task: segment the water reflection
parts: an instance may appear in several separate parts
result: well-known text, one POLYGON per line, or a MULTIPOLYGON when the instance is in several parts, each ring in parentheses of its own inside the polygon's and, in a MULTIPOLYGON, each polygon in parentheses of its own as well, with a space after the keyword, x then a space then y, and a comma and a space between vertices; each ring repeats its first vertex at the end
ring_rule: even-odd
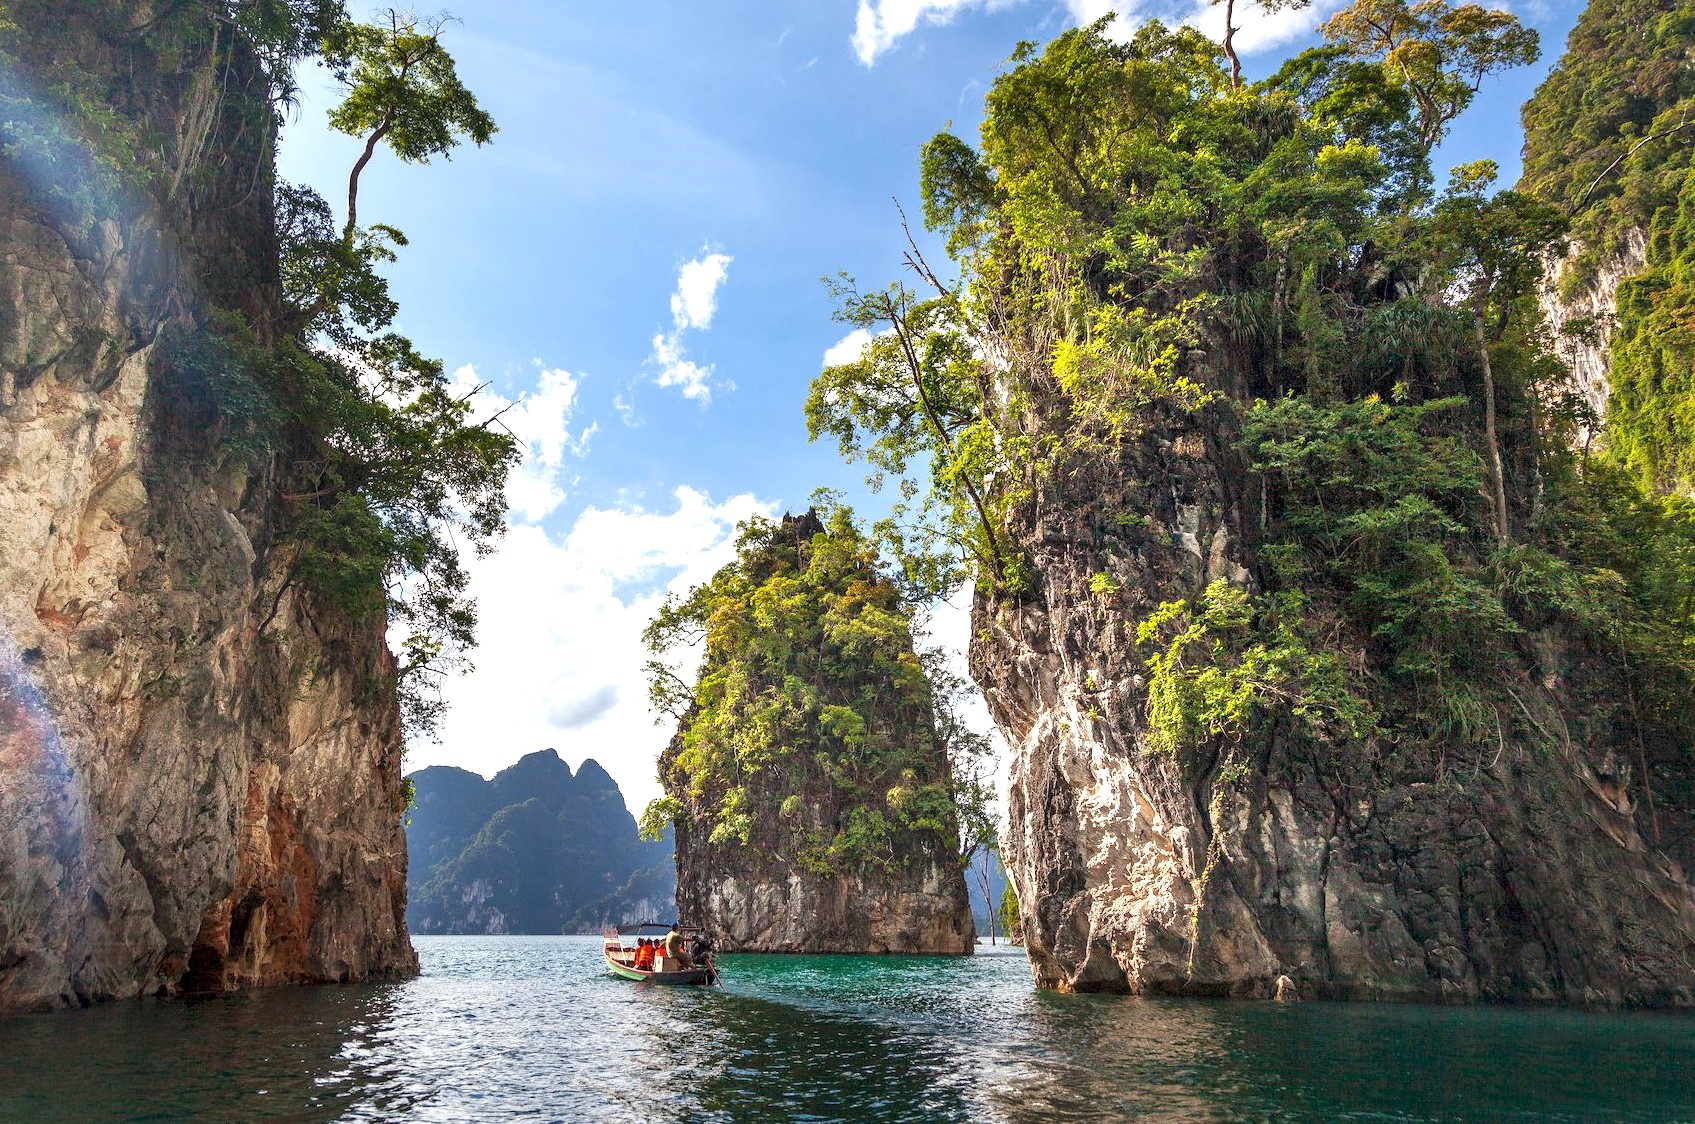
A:
POLYGON ((680 989, 631 984, 604 974, 595 941, 575 938, 435 938, 419 941, 426 975, 401 985, 278 990, 194 1004, 143 1002, 0 1022, 0 1120, 389 1119, 994 1121, 1017 1124, 1064 1120, 1695 1120, 1695 1018, 1603 1015, 1561 1011, 1191 1002, 1036 994, 1021 956, 959 960, 787 957, 727 957, 723 989, 680 989))
POLYGON ((360 1104, 381 1105, 384 1112, 405 1113, 411 1101, 384 1092, 392 1062, 372 1045, 394 1018, 395 986, 360 988, 286 989, 194 1003, 148 1001, 114 1004, 79 1013, 31 1016, 0 1023, 0 1119, 179 1120, 186 1118, 335 1120, 360 1104))

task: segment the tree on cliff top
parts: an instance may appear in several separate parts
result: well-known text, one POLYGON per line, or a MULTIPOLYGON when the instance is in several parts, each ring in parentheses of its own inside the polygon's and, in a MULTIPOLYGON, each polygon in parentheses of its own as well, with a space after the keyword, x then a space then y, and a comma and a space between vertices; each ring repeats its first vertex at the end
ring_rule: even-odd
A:
MULTIPOLYGON (((311 189, 277 183, 268 164, 246 192, 273 227, 281 257, 200 263, 238 276, 194 286, 210 298, 191 327, 172 332, 159 388, 180 410, 181 443, 269 474, 279 500, 273 548, 289 560, 284 588, 308 588, 314 612, 385 615, 403 631, 399 691, 409 729, 429 730, 442 705, 435 686, 470 644, 476 617, 459 551, 486 549, 503 527, 505 477, 520 450, 495 419, 474 417, 471 397, 451 390, 441 366, 391 329, 398 310, 379 271, 406 239, 390 226, 359 227, 352 212, 339 230, 327 203, 311 189)), ((460 82, 439 36, 443 20, 421 21, 390 9, 378 25, 354 23, 341 0, 186 0, 148 5, 92 0, 79 9, 77 30, 121 54, 156 53, 162 74, 184 65, 182 132, 175 149, 146 131, 147 91, 115 91, 43 49, 45 25, 64 13, 44 0, 7 0, 0 13, 0 155, 50 175, 30 177, 69 238, 80 238, 100 219, 147 207, 168 224, 201 206, 195 194, 215 180, 206 147, 221 128, 255 138, 256 159, 266 160, 299 63, 319 57, 348 82, 348 99, 332 113, 332 125, 370 135, 366 153, 350 178, 350 208, 355 205, 358 174, 376 144, 386 140, 401 159, 416 162, 449 151, 462 135, 483 144, 495 128, 460 82)), ((279 590, 262 628, 280 611, 279 590)))
POLYGON ((1075 480, 1101 483, 1086 500, 1095 536, 1140 551, 1168 549, 1177 530, 1114 506, 1113 471, 1134 471, 1163 437, 1204 435, 1181 454, 1210 462, 1254 515, 1229 528, 1253 569, 1239 588, 1222 581, 1165 605, 1143 606, 1107 572, 1089 590, 1137 621, 1147 669, 1147 746, 1212 761, 1221 779, 1241 779, 1253 765, 1235 749, 1271 725, 1370 760, 1390 744, 1481 754, 1520 714, 1518 637, 1554 619, 1631 668, 1619 721, 1642 722, 1670 754, 1687 722, 1672 700, 1693 681, 1695 568, 1681 551, 1690 522, 1570 452, 1566 375, 1547 350, 1535 304, 1536 263, 1565 225, 1545 204, 1507 192, 1490 197, 1476 174, 1434 194, 1427 155, 1488 74, 1534 55, 1536 40, 1509 15, 1468 5, 1360 0, 1327 25, 1335 40, 1246 91, 1233 91, 1211 44, 1192 31, 1147 24, 1127 43, 1108 39, 1103 25, 1065 32, 1040 52, 1026 45, 988 94, 979 149, 942 133, 923 152, 924 213, 963 267, 958 286, 940 286, 920 259, 911 262, 931 300, 885 303, 874 320, 854 290, 841 311, 882 343, 815 381, 808 422, 938 511, 940 530, 903 537, 912 554, 938 543, 990 603, 1047 593, 1007 579, 1027 551, 1050 550, 1055 508, 1075 480), (979 505, 943 467, 965 463, 983 495, 979 505), (951 408, 940 427, 925 418, 920 387, 951 408), (969 546, 993 533, 1004 556, 987 565, 969 546))
POLYGON ((389 8, 372 24, 340 23, 325 43, 325 58, 334 75, 348 86, 348 96, 329 114, 331 126, 366 143, 349 176, 344 237, 351 242, 357 229, 357 203, 359 180, 379 144, 384 142, 405 163, 426 163, 433 155, 447 156, 463 136, 480 146, 488 142, 498 129, 458 77, 454 61, 439 39, 448 17, 421 18, 414 13, 389 8))
POLYGON ((642 822, 651 837, 671 822, 686 822, 712 845, 768 848, 778 839, 800 867, 818 875, 892 867, 923 853, 954 850, 961 825, 980 832, 986 793, 974 765, 987 746, 952 715, 950 692, 934 686, 913 646, 912 614, 847 509, 832 504, 824 513, 744 524, 735 560, 687 596, 668 601, 643 633, 654 658, 648 666, 655 710, 678 719, 678 734, 660 762, 666 796, 649 805, 642 822), (665 662, 697 646, 705 648, 699 675, 691 685, 665 662))

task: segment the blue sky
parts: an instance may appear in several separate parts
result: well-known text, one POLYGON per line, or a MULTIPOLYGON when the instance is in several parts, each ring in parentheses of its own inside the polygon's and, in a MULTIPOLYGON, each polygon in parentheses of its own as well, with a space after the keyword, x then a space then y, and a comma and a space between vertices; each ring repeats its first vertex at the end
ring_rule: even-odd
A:
MULTIPOLYGON (((902 242, 893 197, 916 215, 918 147, 944 125, 974 137, 983 93, 1019 39, 1044 40, 1108 7, 1099 0, 821 0, 588 4, 533 0, 462 0, 446 38, 464 78, 502 129, 491 145, 419 168, 380 154, 361 181, 360 219, 395 224, 412 239, 389 272, 404 332, 500 408, 531 450, 512 488, 513 525, 498 554, 473 566, 482 616, 475 672, 449 688, 454 707, 439 743, 412 746, 407 768, 454 763, 486 774, 547 745, 575 764, 592 755, 611 771, 635 809, 656 792, 653 761, 670 734, 647 714, 638 632, 666 589, 683 589, 724 563, 736 519, 802 507, 817 486, 841 487, 865 513, 862 473, 806 439, 800 404, 826 350, 843 337, 820 279, 843 269, 872 284, 897 276, 902 242)), ((1572 0, 1538 0, 1515 10, 1543 33, 1543 64, 1493 82, 1452 132, 1444 160, 1497 159, 1508 183, 1518 173, 1518 106, 1557 55, 1581 5, 1572 0)), ((337 94, 321 75, 308 75, 281 153, 284 177, 316 187, 339 207, 358 145, 322 124, 337 94)), ((1249 75, 1262 75, 1305 44, 1329 7, 1243 21, 1249 75)), ((1139 11, 1215 24, 1219 12, 1179 3, 1139 11)), ((965 636, 962 612, 941 610, 936 635, 955 645, 965 636)))

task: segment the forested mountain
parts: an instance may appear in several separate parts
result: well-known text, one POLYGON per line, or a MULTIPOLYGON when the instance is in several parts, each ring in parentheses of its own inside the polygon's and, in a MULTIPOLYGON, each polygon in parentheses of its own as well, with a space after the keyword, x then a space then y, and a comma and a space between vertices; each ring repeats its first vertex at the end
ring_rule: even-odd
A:
POLYGON ((1581 314, 1561 325, 1569 336, 1597 336, 1610 392, 1606 396, 1606 447, 1612 456, 1648 488, 1689 492, 1695 485, 1695 263, 1695 6, 1688 0, 1594 0, 1581 15, 1560 62, 1522 112, 1526 136, 1523 190, 1554 203, 1571 218, 1572 252, 1550 285, 1581 314))
MULTIPOLYGON (((1465 165, 1437 184, 1430 155, 1484 81, 1539 54, 1536 36, 1505 11, 1436 1, 1358 0, 1324 24, 1325 41, 1252 86, 1237 81, 1198 32, 1149 24, 1121 43, 1101 24, 1022 48, 989 93, 977 145, 943 132, 923 150, 924 219, 956 257, 957 286, 913 252, 910 284, 841 287, 840 316, 870 337, 858 361, 825 369, 807 405, 811 428, 881 474, 905 476, 894 546, 940 589, 975 580, 972 671, 1014 753, 1005 854, 1038 981, 1063 989, 1219 994, 1685 1003, 1695 997, 1695 707, 1695 522, 1687 505, 1664 499, 1690 428, 1633 420, 1675 407, 1688 378, 1677 322, 1655 322, 1653 371, 1642 406, 1622 409, 1616 443, 1578 392, 1540 312, 1544 263, 1565 249, 1573 205, 1538 147, 1526 165, 1536 191, 1497 191, 1492 164, 1465 165), (1666 448, 1641 454, 1636 436, 1652 431, 1666 448)), ((1550 87, 1621 84, 1635 97, 1682 105, 1690 22, 1650 5, 1598 4, 1550 87)), ((1688 147, 1652 143, 1623 161, 1648 160, 1635 187, 1667 263, 1681 261, 1688 147)), ((1617 130, 1679 128, 1677 114, 1632 101, 1629 113, 1552 129, 1564 142, 1617 130)), ((1649 319, 1678 306, 1676 268, 1634 289, 1649 319)), ((1608 142, 1583 162, 1600 174, 1620 144, 1608 142)), ((1609 238, 1613 219, 1575 226, 1609 238)))
POLYGON ((981 819, 981 797, 970 760, 980 742, 960 727, 914 648, 910 608, 845 509, 751 522, 743 528, 737 559, 683 599, 669 602, 648 628, 656 700, 678 718, 678 730, 659 761, 665 796, 649 807, 644 827, 675 826, 679 909, 684 921, 706 927, 723 950, 968 953, 975 942, 961 859, 961 824, 981 819), (705 656, 696 680, 685 683, 661 662, 674 646, 704 640, 705 656))
POLYGON ((675 885, 670 840, 642 841, 615 781, 592 759, 585 760, 575 775, 553 749, 531 753, 490 779, 457 767, 435 766, 410 774, 415 802, 406 827, 412 871, 407 923, 418 933, 525 933, 596 932, 608 924, 673 917, 675 885))

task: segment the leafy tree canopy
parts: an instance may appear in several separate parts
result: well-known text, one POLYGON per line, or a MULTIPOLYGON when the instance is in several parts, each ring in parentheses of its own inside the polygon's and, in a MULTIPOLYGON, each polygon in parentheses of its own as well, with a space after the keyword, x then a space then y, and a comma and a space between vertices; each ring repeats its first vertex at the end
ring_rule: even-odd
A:
MULTIPOLYGON (((1616 715, 1673 744, 1686 727, 1665 693, 1691 686, 1690 560, 1682 550, 1689 513, 1656 500, 1571 445, 1584 411, 1546 340, 1535 299, 1544 254, 1559 249, 1568 219, 1543 198, 1493 190, 1493 167, 1462 167, 1444 192, 1433 190, 1428 153, 1490 75, 1536 57, 1536 36, 1506 12, 1439 1, 1359 0, 1326 24, 1328 44, 1297 56, 1263 84, 1235 90, 1212 44, 1192 31, 1147 24, 1127 43, 1108 39, 1103 23, 1065 33, 1040 50, 1026 43, 989 93, 979 146, 943 132, 922 153, 923 218, 945 236, 961 277, 944 284, 914 248, 908 258, 918 289, 837 287, 839 315, 872 335, 861 358, 821 373, 807 405, 810 429, 874 469, 873 483, 899 475, 904 503, 882 529, 908 574, 975 582, 992 599, 1033 593, 1025 552, 1039 509, 1073 484, 1135 469, 1159 439, 1218 441, 1194 450, 1261 503, 1257 525, 1241 527, 1251 575, 1136 614, 1146 655, 1149 745, 1175 753, 1215 753, 1275 720, 1317 745, 1378 747, 1400 741, 1483 748, 1523 715, 1517 636, 1556 619, 1632 669, 1616 715)), ((1170 532, 1102 489, 1087 499, 1127 542, 1155 549, 1170 532)), ((1088 586, 1107 602, 1134 593, 1103 571, 1088 586)))
POLYGON ((847 509, 825 498, 823 516, 750 521, 742 528, 737 559, 684 598, 668 600, 643 634, 654 657, 648 668, 655 709, 678 720, 678 735, 660 763, 666 797, 648 807, 643 828, 653 835, 671 821, 686 821, 715 844, 772 848, 779 839, 803 867, 819 875, 895 865, 943 846, 965 857, 994 836, 986 810, 989 794, 983 765, 986 743, 959 720, 954 703, 964 687, 935 654, 919 655, 913 645, 913 613, 847 509), (690 683, 671 666, 679 654, 704 649, 699 675, 690 683))

